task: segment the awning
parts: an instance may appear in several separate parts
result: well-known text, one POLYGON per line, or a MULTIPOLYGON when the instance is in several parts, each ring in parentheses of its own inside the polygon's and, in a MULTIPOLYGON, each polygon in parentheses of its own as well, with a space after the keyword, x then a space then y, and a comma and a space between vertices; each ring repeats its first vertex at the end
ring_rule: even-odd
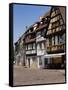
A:
POLYGON ((49 58, 56 57, 60 57, 61 55, 65 55, 65 53, 61 53, 57 54, 48 54, 44 55, 44 58, 49 58))

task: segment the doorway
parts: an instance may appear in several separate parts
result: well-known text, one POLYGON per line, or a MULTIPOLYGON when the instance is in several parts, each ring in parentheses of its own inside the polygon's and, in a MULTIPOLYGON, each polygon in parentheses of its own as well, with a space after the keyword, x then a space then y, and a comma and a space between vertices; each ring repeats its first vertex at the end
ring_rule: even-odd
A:
POLYGON ((30 69, 30 58, 28 58, 28 66, 30 69))
POLYGON ((49 67, 48 66, 48 59, 46 58, 45 57, 44 62, 45 68, 49 67))

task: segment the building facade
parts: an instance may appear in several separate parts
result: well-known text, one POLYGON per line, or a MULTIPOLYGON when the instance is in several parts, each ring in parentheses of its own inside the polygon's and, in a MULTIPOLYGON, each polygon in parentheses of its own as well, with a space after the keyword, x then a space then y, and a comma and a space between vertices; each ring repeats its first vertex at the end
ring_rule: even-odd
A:
POLYGON ((54 64, 52 65, 53 69, 55 67, 59 67, 57 68, 63 67, 64 64, 66 59, 65 58, 65 51, 66 49, 65 50, 66 46, 65 48, 66 44, 65 40, 66 42, 65 38, 66 34, 66 30, 65 15, 65 8, 63 7, 52 7, 51 10, 51 15, 50 13, 51 18, 49 23, 48 30, 46 35, 47 45, 46 44, 47 48, 47 53, 50 54, 56 54, 57 56, 50 58, 50 63, 54 64), (61 64, 62 62, 62 66, 61 64), (60 54, 62 55, 59 55, 60 54))
POLYGON ((24 35, 19 38, 19 39, 15 44, 15 63, 16 65, 20 65, 25 66, 25 54, 26 56, 25 52, 25 48, 23 38, 24 35))
POLYGON ((56 7, 51 7, 51 10, 49 11, 44 15, 40 17, 40 21, 37 22, 30 26, 22 36, 15 44, 16 60, 19 65, 20 61, 23 65, 24 66, 31 68, 64 68, 66 60, 65 56, 66 54, 66 39, 65 41, 66 37, 66 29, 65 14, 65 7, 60 7, 54 6, 56 7))

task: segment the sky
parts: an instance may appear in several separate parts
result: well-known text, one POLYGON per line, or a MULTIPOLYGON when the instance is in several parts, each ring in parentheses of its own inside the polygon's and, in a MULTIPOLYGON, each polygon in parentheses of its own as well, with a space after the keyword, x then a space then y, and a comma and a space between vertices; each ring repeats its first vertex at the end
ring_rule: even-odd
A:
POLYGON ((18 40, 21 35, 26 31, 26 25, 28 27, 38 21, 39 21, 39 17, 43 15, 50 10, 50 7, 48 6, 42 6, 30 5, 16 4, 14 4, 13 7, 13 39, 14 43, 18 40))

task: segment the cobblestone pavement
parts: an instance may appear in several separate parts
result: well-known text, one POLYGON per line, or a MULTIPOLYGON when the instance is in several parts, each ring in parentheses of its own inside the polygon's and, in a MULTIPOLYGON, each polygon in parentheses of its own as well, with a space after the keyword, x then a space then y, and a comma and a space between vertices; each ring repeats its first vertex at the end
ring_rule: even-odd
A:
POLYGON ((63 70, 49 69, 35 69, 25 68, 21 66, 14 66, 14 71, 13 75, 14 79, 14 86, 19 85, 25 85, 38 84, 42 84, 55 83, 64 83, 65 81, 65 71, 63 70))

